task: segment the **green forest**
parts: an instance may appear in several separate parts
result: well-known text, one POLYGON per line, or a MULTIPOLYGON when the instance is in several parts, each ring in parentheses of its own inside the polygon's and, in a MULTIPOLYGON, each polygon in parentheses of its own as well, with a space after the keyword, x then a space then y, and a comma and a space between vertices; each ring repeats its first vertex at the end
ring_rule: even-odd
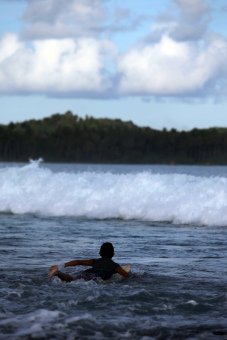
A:
POLYGON ((194 129, 190 131, 177 131, 173 129, 168 132, 165 128, 161 131, 146 127, 139 127, 133 124, 131 121, 125 122, 118 119, 97 119, 87 116, 83 119, 69 111, 64 114, 55 114, 47 118, 40 120, 31 120, 20 123, 11 123, 7 125, 0 125, 0 162, 26 162, 30 159, 37 159, 41 157, 46 162, 85 163, 154 164, 176 164, 223 165, 227 164, 227 128, 194 129))

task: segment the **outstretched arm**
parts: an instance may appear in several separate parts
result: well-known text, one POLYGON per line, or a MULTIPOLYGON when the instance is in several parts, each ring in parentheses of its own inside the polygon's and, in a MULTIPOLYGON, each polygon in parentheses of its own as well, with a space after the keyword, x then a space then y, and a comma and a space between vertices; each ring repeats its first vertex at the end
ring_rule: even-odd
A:
MULTIPOLYGON (((88 266, 92 266, 93 264, 93 259, 89 260, 76 260, 68 262, 64 264, 64 267, 73 266, 81 265, 88 266)), ((51 266, 49 269, 50 274, 48 276, 50 279, 53 275, 53 274, 57 271, 59 266, 58 265, 54 265, 55 266, 51 266)))
POLYGON ((116 272, 123 276, 127 278, 130 277, 130 274, 125 271, 122 267, 118 266, 115 270, 115 272, 116 272))

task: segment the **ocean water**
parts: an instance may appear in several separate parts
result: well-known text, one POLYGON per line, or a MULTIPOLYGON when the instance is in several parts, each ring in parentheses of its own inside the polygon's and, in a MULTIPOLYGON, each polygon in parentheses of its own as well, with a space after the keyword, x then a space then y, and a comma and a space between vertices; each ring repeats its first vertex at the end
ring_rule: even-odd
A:
MULTIPOLYGON (((0 339, 69 339, 98 339, 227 339, 227 271, 226 267, 227 249, 227 167, 106 165, 84 165, 48 164, 35 161, 28 164, 0 163, 0 335, 0 339), (115 248, 115 261, 122 265, 130 264, 132 277, 123 280, 116 274, 111 283, 100 285, 93 282, 76 281, 69 284, 62 284, 58 278, 48 279, 48 268, 54 264, 59 264, 76 259, 89 259, 99 257, 99 248, 103 242, 112 242, 115 248)), ((82 267, 67 268, 67 273, 74 275, 87 268, 82 267)))

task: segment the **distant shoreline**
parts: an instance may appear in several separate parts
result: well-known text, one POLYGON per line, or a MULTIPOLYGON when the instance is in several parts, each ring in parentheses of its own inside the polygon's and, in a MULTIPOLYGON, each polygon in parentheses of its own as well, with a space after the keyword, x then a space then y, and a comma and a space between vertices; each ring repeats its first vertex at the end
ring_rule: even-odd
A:
POLYGON ((96 119, 92 117, 81 118, 69 111, 64 114, 55 114, 50 117, 39 120, 31 120, 20 123, 11 123, 7 125, 0 125, 0 162, 28 162, 29 159, 37 159, 42 157, 46 163, 55 163, 108 164, 148 164, 171 165, 227 165, 227 128, 194 129, 186 132, 173 129, 168 132, 165 128, 161 131, 146 127, 138 127, 130 121, 124 122, 118 119, 96 119))

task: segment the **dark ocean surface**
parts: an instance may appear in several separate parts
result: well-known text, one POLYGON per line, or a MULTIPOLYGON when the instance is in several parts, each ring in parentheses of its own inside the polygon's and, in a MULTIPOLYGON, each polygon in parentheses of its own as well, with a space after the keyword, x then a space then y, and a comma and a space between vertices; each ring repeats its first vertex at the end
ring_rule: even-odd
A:
MULTIPOLYGON (((66 340, 83 339, 95 340, 102 339, 227 339, 227 271, 226 267, 227 249, 227 167, 87 165, 48 164, 33 162, 29 164, 0 164, 0 339, 62 339, 66 340), (93 282, 76 281, 65 285, 58 278, 48 279, 48 268, 54 264, 59 264, 76 259, 90 259, 99 257, 99 248, 103 242, 112 242, 115 248, 114 261, 122 265, 130 264, 132 276, 128 279, 120 279, 116 273, 111 283, 99 285, 93 282)), ((75 275, 86 268, 82 267, 70 267, 65 272, 75 275)))

